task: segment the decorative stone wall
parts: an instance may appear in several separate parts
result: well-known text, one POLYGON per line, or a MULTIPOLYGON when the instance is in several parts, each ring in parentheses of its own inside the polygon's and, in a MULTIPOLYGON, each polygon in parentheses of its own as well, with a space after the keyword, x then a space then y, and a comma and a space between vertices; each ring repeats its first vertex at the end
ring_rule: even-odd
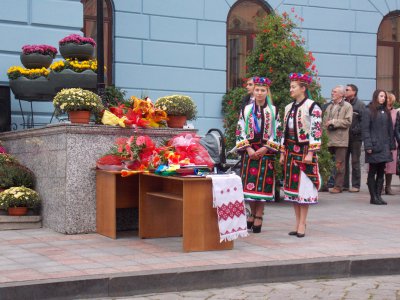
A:
POLYGON ((61 233, 72 234, 94 232, 96 228, 96 196, 95 163, 98 158, 110 149, 117 137, 130 136, 134 134, 150 136, 155 142, 160 142, 182 132, 196 132, 196 130, 172 129, 127 129, 98 125, 53 124, 45 127, 12 132, 0 133, 0 138, 8 151, 19 159, 21 163, 30 168, 35 174, 37 179, 36 188, 43 200, 42 211, 42 220, 43 226, 61 233))

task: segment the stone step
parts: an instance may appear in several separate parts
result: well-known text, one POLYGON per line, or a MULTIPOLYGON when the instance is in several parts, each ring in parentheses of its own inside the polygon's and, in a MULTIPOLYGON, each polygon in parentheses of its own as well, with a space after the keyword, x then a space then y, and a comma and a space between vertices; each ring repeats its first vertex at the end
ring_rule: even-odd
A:
POLYGON ((0 215, 0 230, 6 230, 27 229, 35 229, 40 228, 42 227, 41 220, 42 220, 41 216, 36 215, 22 216, 16 216, 0 215))

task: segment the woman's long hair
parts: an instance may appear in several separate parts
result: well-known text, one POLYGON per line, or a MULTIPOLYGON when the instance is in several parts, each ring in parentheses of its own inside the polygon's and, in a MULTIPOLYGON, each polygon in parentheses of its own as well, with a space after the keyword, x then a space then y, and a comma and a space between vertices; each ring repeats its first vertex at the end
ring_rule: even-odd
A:
POLYGON ((369 107, 372 117, 375 119, 377 115, 379 106, 383 105, 384 109, 386 113, 390 113, 389 112, 387 108, 387 92, 381 89, 378 89, 374 91, 372 99, 368 107, 369 107), (379 103, 378 98, 378 97, 381 92, 383 92, 385 95, 385 102, 382 104, 379 103))

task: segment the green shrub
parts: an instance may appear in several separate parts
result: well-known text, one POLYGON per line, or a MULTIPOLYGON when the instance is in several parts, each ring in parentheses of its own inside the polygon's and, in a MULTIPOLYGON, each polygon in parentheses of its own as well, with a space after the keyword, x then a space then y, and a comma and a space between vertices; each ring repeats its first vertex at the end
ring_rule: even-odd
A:
POLYGON ((33 188, 35 183, 35 177, 32 171, 26 167, 16 162, 8 162, 0 164, 0 188, 6 189, 12 187, 24 186, 28 188, 33 188))

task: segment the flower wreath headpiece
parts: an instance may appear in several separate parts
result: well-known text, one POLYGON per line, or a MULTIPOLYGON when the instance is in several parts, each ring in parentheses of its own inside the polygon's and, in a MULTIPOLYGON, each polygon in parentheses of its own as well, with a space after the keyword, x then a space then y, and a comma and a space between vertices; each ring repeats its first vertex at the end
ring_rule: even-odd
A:
POLYGON ((310 75, 301 73, 290 73, 289 75, 290 81, 300 81, 305 83, 309 85, 310 84, 312 83, 312 77, 310 75))
POLYGON ((268 86, 268 88, 271 84, 271 80, 269 78, 265 77, 253 77, 253 81, 255 85, 268 86))

